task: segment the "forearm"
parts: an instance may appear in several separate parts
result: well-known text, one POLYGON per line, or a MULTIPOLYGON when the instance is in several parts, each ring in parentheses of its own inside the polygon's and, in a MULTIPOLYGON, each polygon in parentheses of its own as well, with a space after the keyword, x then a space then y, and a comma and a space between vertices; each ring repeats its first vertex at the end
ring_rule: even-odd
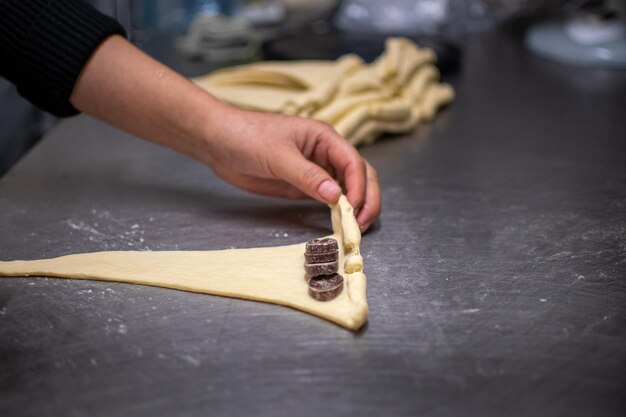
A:
POLYGON ((79 110, 144 139, 172 148, 206 163, 210 163, 210 146, 207 128, 222 117, 227 107, 212 96, 164 65, 146 55, 120 36, 110 36, 97 48, 83 69, 76 83, 70 99, 71 103, 79 110))

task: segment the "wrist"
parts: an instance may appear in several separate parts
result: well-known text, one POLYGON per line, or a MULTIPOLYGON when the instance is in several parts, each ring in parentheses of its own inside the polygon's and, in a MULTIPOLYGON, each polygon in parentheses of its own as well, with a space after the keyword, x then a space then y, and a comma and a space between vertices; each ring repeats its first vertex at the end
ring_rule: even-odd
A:
POLYGON ((200 159, 208 165, 212 167, 216 160, 224 160, 228 155, 224 154, 227 145, 231 140, 233 134, 232 129, 239 125, 235 120, 240 110, 217 99, 211 95, 203 91, 205 95, 204 103, 198 107, 199 111, 197 118, 199 122, 196 129, 196 134, 198 139, 203 145, 204 149, 204 153, 200 159))
POLYGON ((220 101, 205 91, 197 88, 192 97, 188 97, 186 104, 188 112, 188 117, 181 121, 183 124, 181 132, 184 136, 182 140, 190 145, 188 155, 212 167, 217 155, 223 123, 231 107, 220 101))

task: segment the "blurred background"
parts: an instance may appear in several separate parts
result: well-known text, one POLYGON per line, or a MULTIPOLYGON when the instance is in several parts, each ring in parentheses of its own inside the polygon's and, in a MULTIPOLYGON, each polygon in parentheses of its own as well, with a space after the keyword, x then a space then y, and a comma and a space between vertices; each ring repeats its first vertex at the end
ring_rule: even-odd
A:
MULTIPOLYGON (((91 0, 91 4, 103 12, 116 18, 126 27, 130 40, 149 54, 186 76, 198 76, 220 67, 264 59, 279 60, 302 59, 334 59, 345 53, 356 52, 369 62, 382 52, 385 37, 396 35, 406 36, 437 51, 442 76, 462 70, 464 43, 473 34, 490 30, 514 31, 530 52, 563 65, 589 66, 614 69, 626 66, 626 35, 623 0, 384 0, 91 0)), ((0 77, 0 177, 57 121, 53 117, 40 111, 21 98, 12 85, 0 77)))

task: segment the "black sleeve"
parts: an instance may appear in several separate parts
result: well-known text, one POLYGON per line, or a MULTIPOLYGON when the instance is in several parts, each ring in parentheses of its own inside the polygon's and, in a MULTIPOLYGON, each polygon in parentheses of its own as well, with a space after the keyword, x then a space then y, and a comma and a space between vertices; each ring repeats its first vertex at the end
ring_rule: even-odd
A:
POLYGON ((99 12, 89 5, 79 0, 0 0, 0 76, 4 77, 16 85, 20 94, 38 107, 60 117, 72 116, 78 113, 69 100, 75 83, 83 67, 95 49, 104 39, 113 34, 125 35, 125 30, 117 21, 99 12))

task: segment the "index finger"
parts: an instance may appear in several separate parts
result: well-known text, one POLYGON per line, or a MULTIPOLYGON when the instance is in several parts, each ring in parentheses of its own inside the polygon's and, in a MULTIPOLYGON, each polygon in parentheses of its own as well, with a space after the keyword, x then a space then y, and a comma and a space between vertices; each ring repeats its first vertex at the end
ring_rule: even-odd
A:
POLYGON ((333 131, 328 138, 325 148, 327 160, 344 183, 348 200, 357 213, 361 209, 366 197, 367 175, 367 169, 365 161, 354 147, 350 143, 333 131))
POLYGON ((357 215, 357 221, 360 227, 361 232, 365 232, 374 221, 379 217, 381 210, 381 198, 380 187, 376 170, 367 162, 367 173, 366 196, 365 201, 361 210, 357 215))

